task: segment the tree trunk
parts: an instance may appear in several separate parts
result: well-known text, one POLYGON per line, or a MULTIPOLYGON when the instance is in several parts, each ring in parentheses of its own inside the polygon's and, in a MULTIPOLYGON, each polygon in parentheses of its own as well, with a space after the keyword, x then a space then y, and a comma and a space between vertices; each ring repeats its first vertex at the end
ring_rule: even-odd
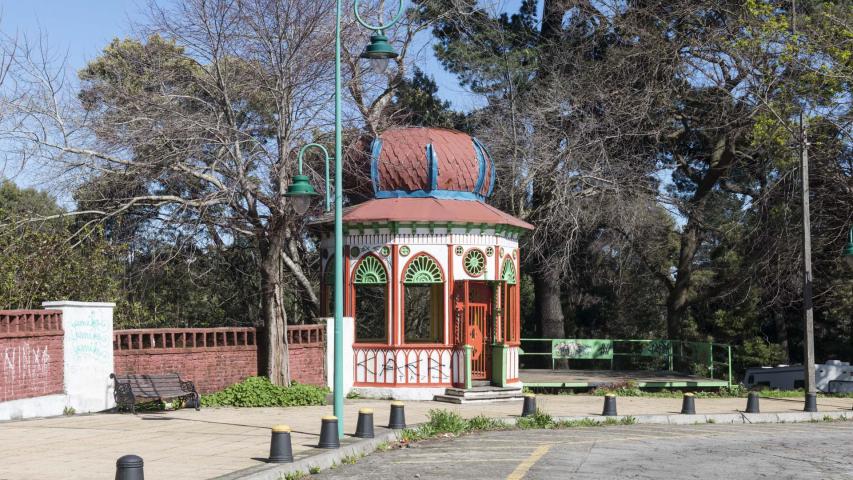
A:
POLYGON ((667 298, 667 334, 669 339, 681 339, 684 316, 688 302, 688 297, 693 266, 693 261, 700 244, 698 224, 691 217, 685 226, 680 239, 680 246, 676 277, 673 287, 669 290, 667 298))
POLYGON ((543 338, 564 338, 565 334, 564 317, 561 302, 560 274, 556 269, 547 267, 535 273, 534 280, 536 307, 541 325, 543 338))
POLYGON ((273 384, 280 385, 288 385, 289 375, 289 360, 285 343, 287 316, 280 294, 281 284, 281 270, 280 265, 284 235, 271 227, 266 237, 261 240, 260 257, 261 314, 264 323, 265 341, 265 359, 266 369, 265 373, 273 384))

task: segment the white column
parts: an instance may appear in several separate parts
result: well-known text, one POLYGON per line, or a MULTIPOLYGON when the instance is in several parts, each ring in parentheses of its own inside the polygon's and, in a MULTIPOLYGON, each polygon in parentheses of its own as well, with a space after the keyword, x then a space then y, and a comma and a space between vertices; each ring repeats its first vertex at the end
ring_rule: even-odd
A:
POLYGON ((78 413, 102 411, 114 407, 113 384, 109 376, 114 370, 113 343, 113 317, 114 303, 104 303, 60 301, 42 303, 43 308, 61 310, 64 335, 64 382, 68 405, 78 413))
MULTIPOLYGON (((353 348, 354 340, 354 319, 351 317, 343 317, 343 384, 344 389, 343 394, 345 397, 352 389, 354 381, 354 352, 353 348)), ((335 319, 332 317, 320 319, 326 323, 326 377, 329 388, 333 389, 334 369, 334 325, 335 319)))

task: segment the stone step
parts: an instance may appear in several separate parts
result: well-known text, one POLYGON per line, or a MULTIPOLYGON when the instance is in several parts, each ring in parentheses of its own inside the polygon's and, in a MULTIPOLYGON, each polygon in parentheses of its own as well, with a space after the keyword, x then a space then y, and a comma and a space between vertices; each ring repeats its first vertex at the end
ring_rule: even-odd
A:
POLYGON ((498 398, 518 396, 522 396, 522 392, 521 388, 513 389, 491 388, 487 389, 472 389, 468 390, 455 388, 447 388, 444 395, 465 398, 498 398))
POLYGON ((492 403, 501 402, 520 401, 524 398, 521 395, 509 397, 487 398, 469 398, 457 396, 445 395, 436 395, 433 401, 456 404, 481 403, 492 403))

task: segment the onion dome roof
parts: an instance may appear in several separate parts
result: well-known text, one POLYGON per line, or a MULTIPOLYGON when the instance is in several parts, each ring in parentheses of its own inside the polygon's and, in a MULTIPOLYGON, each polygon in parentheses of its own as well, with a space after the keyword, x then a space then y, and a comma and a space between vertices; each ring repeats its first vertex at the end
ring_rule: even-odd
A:
POLYGON ((437 198, 463 200, 483 200, 491 194, 495 180, 494 164, 487 150, 478 140, 460 131, 437 128, 412 127, 389 129, 373 140, 370 146, 370 174, 375 198, 437 198))

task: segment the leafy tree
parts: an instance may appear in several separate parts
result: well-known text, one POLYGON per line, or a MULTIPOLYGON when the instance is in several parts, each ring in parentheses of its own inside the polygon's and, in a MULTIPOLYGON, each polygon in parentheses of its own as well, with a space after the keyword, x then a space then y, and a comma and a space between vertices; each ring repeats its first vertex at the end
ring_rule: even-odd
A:
POLYGON ((120 264, 115 260, 122 250, 105 243, 101 232, 96 228, 84 228, 76 240, 71 240, 74 229, 67 219, 59 218, 37 223, 26 221, 29 215, 60 215, 64 212, 49 195, 31 188, 21 189, 7 179, 0 184, 0 264, 0 307, 5 308, 39 308, 42 301, 56 300, 117 301, 120 295, 118 279, 120 264))
POLYGON ((462 130, 466 130, 465 115, 452 110, 450 102, 441 99, 437 96, 438 88, 433 78, 429 77, 420 68, 414 67, 412 79, 406 79, 396 88, 392 105, 389 109, 396 110, 392 117, 395 121, 406 125, 417 126, 441 127, 462 130))

